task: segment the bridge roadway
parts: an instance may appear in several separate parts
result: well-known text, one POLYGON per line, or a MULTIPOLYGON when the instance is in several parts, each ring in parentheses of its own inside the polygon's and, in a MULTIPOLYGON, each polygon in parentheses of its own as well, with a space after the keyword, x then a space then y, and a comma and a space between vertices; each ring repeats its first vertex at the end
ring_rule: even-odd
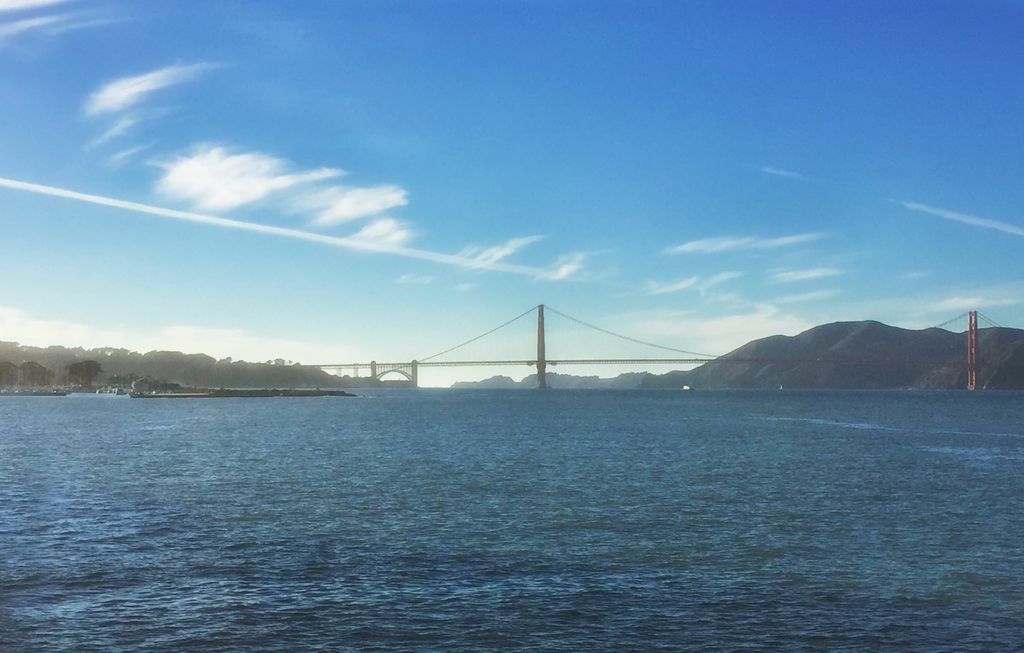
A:
MULTIPOLYGON (((922 365, 923 361, 833 359, 829 357, 811 359, 768 359, 727 356, 721 357, 662 346, 612 332, 551 309, 559 315, 582 326, 634 343, 688 355, 684 358, 617 358, 553 359, 547 357, 545 339, 545 306, 541 304, 489 331, 420 361, 395 362, 343 363, 304 366, 334 371, 339 374, 350 370, 358 377, 360 371, 367 370, 372 378, 380 380, 386 375, 394 373, 403 376, 412 387, 418 386, 419 368, 505 366, 532 366, 536 368, 538 388, 546 388, 546 367, 562 365, 699 365, 711 362, 738 363, 782 363, 795 364, 802 363, 854 365, 890 365, 903 364, 922 365), (537 314, 536 358, 512 360, 459 360, 453 361, 433 360, 479 340, 534 312, 537 314)), ((974 389, 974 338, 976 330, 976 312, 968 312, 969 330, 968 389, 974 389)), ((938 361, 930 364, 946 364, 938 361)))
MULTIPOLYGON (((716 359, 706 358, 682 359, 659 359, 640 358, 636 359, 546 359, 547 365, 630 364, 698 364, 709 362, 716 359)), ((520 365, 535 366, 536 360, 469 360, 465 361, 426 361, 417 363, 419 368, 436 367, 506 366, 516 366, 520 365)), ((342 364, 330 364, 304 365, 310 367, 333 369, 370 369, 373 363, 344 363, 342 364)), ((378 369, 396 368, 410 365, 410 362, 394 363, 387 363, 379 362, 375 364, 378 369)))
MULTIPOLYGON (((627 364, 699 364, 711 361, 716 359, 704 358, 702 359, 547 359, 546 364, 551 365, 583 365, 596 364, 600 365, 627 364)), ((494 362, 486 361, 469 361, 437 362, 430 361, 419 363, 420 367, 443 367, 489 365, 519 365, 524 364, 530 366, 537 365, 535 360, 522 360, 518 361, 500 361, 494 362)))
MULTIPOLYGON (((837 358, 746 358, 726 356, 714 358, 546 358, 544 366, 573 365, 697 365, 713 362, 738 363, 803 363, 869 366, 912 365, 917 366, 957 364, 951 360, 851 359, 837 358)), ((341 373, 351 371, 355 378, 363 371, 369 372, 371 377, 378 380, 391 373, 395 373, 403 377, 415 387, 419 384, 419 372, 421 367, 452 367, 515 366, 522 365, 537 367, 537 359, 503 360, 436 360, 392 362, 353 362, 312 364, 302 365, 341 373)))
POLYGON ((418 376, 420 368, 503 366, 527 366, 538 367, 538 376, 543 376, 546 366, 571 365, 623 365, 638 364, 643 365, 674 364, 703 364, 715 359, 708 358, 666 358, 662 359, 636 358, 634 359, 542 359, 543 363, 540 367, 537 360, 485 360, 385 362, 320 364, 303 366, 341 373, 351 371, 357 378, 360 371, 368 371, 371 378, 381 379, 389 373, 396 373, 404 377, 413 387, 418 386, 418 376))
MULTIPOLYGON (((927 366, 958 365, 960 360, 857 359, 836 358, 758 358, 721 357, 717 358, 678 358, 592 359, 546 359, 547 365, 585 365, 694 364, 698 365, 711 362, 730 363, 758 363, 769 364, 780 363, 803 364, 810 363, 861 366, 881 366, 904 365, 927 366)), ((466 361, 433 361, 415 362, 418 368, 436 367, 511 366, 536 366, 537 360, 468 360, 466 361)), ((341 370, 368 370, 375 367, 379 370, 388 371, 411 367, 412 362, 388 363, 367 363, 306 364, 301 367, 341 370)))

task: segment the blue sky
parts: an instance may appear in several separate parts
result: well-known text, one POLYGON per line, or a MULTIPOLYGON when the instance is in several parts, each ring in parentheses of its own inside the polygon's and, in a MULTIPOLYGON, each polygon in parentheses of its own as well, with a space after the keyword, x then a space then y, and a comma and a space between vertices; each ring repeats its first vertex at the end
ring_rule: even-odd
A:
MULTIPOLYGON (((0 339, 26 343, 180 349, 248 359, 353 360, 419 358, 475 335, 539 303, 639 338, 697 351, 723 352, 758 337, 836 320, 873 319, 920 329, 975 307, 1005 325, 1024 325, 1024 270, 1018 254, 1024 233, 1024 2, 302 2, 147 3, 37 0, 0 0, 0 234, 5 260, 0 295, 0 339)), ((565 324, 552 355, 658 355, 576 334, 565 324)), ((529 328, 503 341, 481 342, 475 355, 500 357, 530 350, 529 328)), ((454 375, 435 372, 427 383, 447 383, 454 375)), ((491 375, 485 369, 458 372, 467 379, 491 375)))

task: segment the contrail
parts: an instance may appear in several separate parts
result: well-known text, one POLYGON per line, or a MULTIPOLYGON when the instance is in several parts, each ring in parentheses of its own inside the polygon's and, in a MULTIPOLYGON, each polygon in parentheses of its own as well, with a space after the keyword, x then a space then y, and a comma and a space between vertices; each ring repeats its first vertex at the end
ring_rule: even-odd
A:
POLYGON ((890 201, 901 205, 908 209, 926 213, 949 220, 984 228, 991 229, 1018 236, 1024 236, 1024 228, 1008 223, 934 207, 918 203, 894 199, 890 201))
POLYGON ((344 249, 366 252, 382 253, 423 260, 470 269, 484 269, 543 278, 549 271, 542 268, 498 262, 485 262, 469 257, 400 246, 348 237, 337 237, 296 229, 263 224, 161 207, 39 184, 0 177, 0 186, 31 193, 69 199, 141 213, 206 225, 253 232, 281 237, 314 242, 344 249))

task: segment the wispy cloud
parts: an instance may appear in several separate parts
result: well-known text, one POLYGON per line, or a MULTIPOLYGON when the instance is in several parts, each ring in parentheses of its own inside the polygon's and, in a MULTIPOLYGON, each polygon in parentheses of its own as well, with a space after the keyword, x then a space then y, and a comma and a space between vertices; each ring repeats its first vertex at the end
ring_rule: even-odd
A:
POLYGON ((10 12, 52 6, 68 2, 68 0, 0 0, 0 12, 10 12))
POLYGON ((146 144, 138 145, 121 150, 113 154, 107 158, 107 164, 115 167, 123 164, 139 153, 151 147, 153 143, 148 143, 146 144))
POLYGON ((299 211, 315 213, 313 224, 319 226, 331 226, 381 213, 390 209, 408 205, 407 192, 403 188, 393 185, 382 185, 371 187, 349 187, 335 186, 305 195, 294 202, 294 208, 299 211))
POLYGON ((129 114, 120 117, 115 123, 102 134, 91 141, 86 145, 86 149, 91 149, 104 144, 126 133, 139 122, 139 117, 134 114, 129 114))
POLYGON ((937 302, 931 305, 929 309, 934 312, 963 311, 982 308, 991 308, 1015 305, 1020 304, 1023 300, 1016 297, 994 297, 977 295, 979 296, 957 296, 948 298, 937 302))
POLYGON ((551 268, 539 277, 548 280, 564 280, 577 277, 584 268, 587 255, 581 252, 575 252, 560 256, 551 268))
POLYGON ((760 167, 761 172, 770 175, 806 181, 810 181, 811 179, 802 174, 797 172, 779 168, 771 167, 760 167))
POLYGON ((546 279, 562 278, 557 269, 507 263, 502 259, 527 243, 536 241, 537 237, 515 239, 495 247, 478 249, 480 253, 494 252, 483 256, 468 256, 463 253, 448 254, 405 246, 388 239, 387 233, 400 229, 400 224, 389 230, 379 227, 375 239, 373 233, 366 233, 364 238, 331 236, 319 233, 167 208, 0 177, 0 187, 36 194, 68 199, 187 222, 322 244, 348 250, 388 254, 469 269, 485 269, 546 279))
POLYGON ((738 271, 728 271, 716 274, 702 281, 698 285, 698 290, 702 295, 706 293, 712 288, 726 282, 743 276, 743 273, 738 271))
POLYGON ((48 32, 51 35, 58 35, 66 32, 83 29, 104 26, 117 23, 124 22, 124 18, 86 18, 81 15, 75 15, 71 20, 67 20, 53 26, 48 32))
POLYGON ((504 259, 533 243, 542 240, 544 236, 535 235, 523 237, 513 238, 503 243, 486 248, 474 245, 467 246, 459 252, 458 256, 472 263, 468 266, 485 268, 504 259))
POLYGON ((666 254, 717 253, 745 250, 759 250, 780 248, 813 241, 822 237, 821 233, 806 233, 772 238, 763 238, 755 236, 736 237, 732 236, 717 237, 691 241, 665 249, 666 254))
POLYGON ((398 277, 394 283, 412 285, 427 285, 432 283, 436 279, 432 276, 428 275, 411 274, 404 274, 398 277))
POLYGON ((918 203, 899 200, 890 200, 910 210, 921 212, 949 220, 974 226, 998 231, 1017 236, 1024 236, 1024 227, 1004 222, 956 212, 940 208, 933 207, 918 203))
POLYGON ((660 282, 649 280, 646 283, 645 292, 649 295, 659 295, 675 293, 693 287, 699 280, 700 276, 693 276, 668 282, 660 282))
POLYGON ((51 27, 69 19, 71 14, 55 14, 53 15, 43 16, 18 20, 0 24, 0 44, 7 40, 24 33, 45 28, 51 27))
POLYGON ((85 112, 89 115, 97 115, 120 111, 137 104, 151 94, 159 90, 195 79, 216 65, 208 62, 188 65, 173 65, 143 74, 115 80, 106 84, 90 95, 85 104, 85 112))
POLYGON ((916 270, 906 273, 904 276, 905 279, 912 280, 918 280, 927 278, 931 276, 931 272, 926 270, 916 270))
POLYGON ((669 294, 692 288, 698 291, 702 296, 712 288, 743 275, 740 271, 726 271, 706 278, 696 275, 668 282, 661 282, 650 280, 646 282, 645 293, 649 295, 658 295, 669 294))
MULTIPOLYGON (((287 161, 261 152, 232 152, 221 146, 202 143, 194 147, 192 153, 162 164, 164 173, 155 186, 158 192, 169 199, 188 202, 202 211, 232 210, 261 200, 282 191, 287 191, 286 204, 294 211, 313 211, 316 215, 312 225, 321 226, 341 224, 360 218, 379 216, 354 234, 338 240, 378 251, 424 252, 406 247, 415 234, 408 224, 380 214, 387 209, 402 206, 408 203, 406 191, 398 186, 306 188, 317 182, 347 174, 339 168, 321 168, 303 171, 297 170, 287 161)), ((454 255, 441 255, 445 260, 461 267, 525 272, 528 266, 506 266, 502 262, 525 247, 542 239, 538 234, 514 238, 490 247, 471 245, 454 255)), ((536 277, 548 280, 562 280, 576 276, 583 267, 585 255, 581 253, 565 254, 549 267, 530 268, 536 277)))
POLYGON ((373 245, 401 246, 410 241, 414 234, 404 224, 390 217, 373 220, 350 238, 373 245))
POLYGON ((834 289, 828 289, 816 291, 788 295, 776 298, 772 303, 782 305, 800 303, 806 303, 826 300, 834 297, 839 294, 839 291, 834 289))
POLYGON ((778 283, 789 283, 817 279, 831 277, 842 274, 841 270, 835 268, 825 267, 814 268, 801 270, 786 270, 778 271, 770 275, 771 281, 778 283))
POLYGON ((171 199, 188 201, 201 210, 216 211, 233 209, 263 199, 272 193, 303 184, 341 176, 345 171, 334 168, 324 168, 294 172, 287 161, 259 152, 231 153, 225 148, 207 144, 196 146, 194 153, 163 164, 164 174, 157 184, 158 192, 171 199))

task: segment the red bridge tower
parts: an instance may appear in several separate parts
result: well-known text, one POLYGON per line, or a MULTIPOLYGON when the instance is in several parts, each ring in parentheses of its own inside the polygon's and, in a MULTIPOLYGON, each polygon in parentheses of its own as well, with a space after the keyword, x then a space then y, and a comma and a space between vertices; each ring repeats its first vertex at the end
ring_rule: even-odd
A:
POLYGON ((968 311, 968 318, 967 343, 967 390, 976 390, 976 366, 977 328, 977 311, 968 311))

